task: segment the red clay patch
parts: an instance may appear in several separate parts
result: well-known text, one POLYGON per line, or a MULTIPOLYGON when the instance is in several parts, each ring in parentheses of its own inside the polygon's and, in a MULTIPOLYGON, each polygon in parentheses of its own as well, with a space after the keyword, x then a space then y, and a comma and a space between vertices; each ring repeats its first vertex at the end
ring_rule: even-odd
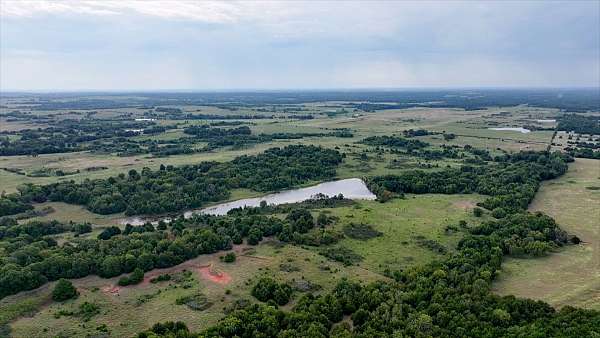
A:
POLYGON ((102 292, 103 292, 107 294, 119 294, 119 292, 121 289, 121 287, 114 285, 110 285, 102 288, 102 292))
POLYGON ((219 284, 225 285, 231 283, 231 276, 222 271, 218 270, 211 264, 211 265, 200 267, 198 269, 199 275, 203 278, 219 284))

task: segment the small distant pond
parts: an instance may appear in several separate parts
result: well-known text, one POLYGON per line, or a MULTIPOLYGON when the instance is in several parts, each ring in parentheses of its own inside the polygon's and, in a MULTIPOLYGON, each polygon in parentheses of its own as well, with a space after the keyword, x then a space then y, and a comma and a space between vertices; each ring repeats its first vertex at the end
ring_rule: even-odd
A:
POLYGON ((488 128, 489 130, 504 131, 515 131, 523 133, 528 133, 532 131, 530 130, 525 128, 519 127, 500 127, 498 128, 488 128))
MULTIPOLYGON (((314 186, 284 191, 267 195, 260 197, 243 199, 224 203, 201 209, 188 211, 184 213, 184 217, 189 218, 196 213, 201 213, 215 215, 225 215, 231 209, 242 207, 258 207, 263 200, 270 205, 276 205, 300 202, 304 201, 318 194, 323 194, 331 197, 337 195, 342 194, 346 199, 363 200, 373 200, 377 198, 367 187, 363 180, 356 178, 352 178, 322 183, 314 186)), ((156 222, 157 218, 134 217, 130 217, 119 220, 121 224, 141 225, 148 221, 152 221, 156 222)), ((171 218, 164 218, 168 222, 171 218)))

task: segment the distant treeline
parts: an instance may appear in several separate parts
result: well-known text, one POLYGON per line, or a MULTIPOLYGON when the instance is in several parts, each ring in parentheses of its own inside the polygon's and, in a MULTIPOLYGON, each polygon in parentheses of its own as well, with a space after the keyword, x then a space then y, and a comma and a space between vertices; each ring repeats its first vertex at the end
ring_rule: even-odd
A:
POLYGON ((168 127, 158 126, 153 122, 147 121, 141 122, 101 120, 62 120, 53 127, 23 130, 11 133, 20 137, 13 140, 7 137, 0 136, 0 156, 48 154, 89 150, 92 143, 114 138, 125 138, 145 134, 156 134, 166 131, 168 127))
POLYGON ((364 102, 358 104, 352 103, 347 107, 358 107, 367 111, 394 108, 418 107, 480 109, 484 107, 497 106, 504 107, 525 104, 538 107, 557 108, 573 112, 582 112, 599 109, 600 101, 596 88, 582 89, 472 89, 426 90, 368 91, 300 91, 197 93, 138 93, 134 96, 128 93, 83 93, 26 94, 22 93, 3 93, 3 96, 11 98, 15 97, 26 98, 24 108, 35 110, 98 109, 133 108, 143 108, 170 105, 183 106, 195 105, 200 106, 217 106, 224 109, 235 110, 239 107, 262 107, 266 105, 287 105, 311 102, 341 101, 352 102, 364 102), (390 102, 391 104, 381 104, 381 102, 390 102))
POLYGON ((184 129, 184 134, 194 135, 197 141, 209 142, 207 148, 210 150, 221 147, 228 146, 232 146, 236 148, 252 144, 269 142, 274 140, 289 139, 301 139, 307 137, 353 137, 353 133, 347 130, 342 130, 326 133, 279 133, 252 135, 250 128, 246 126, 226 129, 224 128, 212 128, 206 125, 192 126, 184 129))
POLYGON ((558 118, 557 130, 569 132, 574 132, 580 134, 585 134, 600 135, 600 116, 587 115, 575 114, 566 114, 558 118))
POLYGON ((284 148, 271 148, 260 154, 251 156, 241 156, 229 162, 203 162, 199 164, 177 167, 161 165, 160 170, 152 170, 145 168, 140 172, 131 169, 128 174, 122 174, 104 179, 86 180, 80 183, 65 181, 42 186, 29 184, 19 188, 19 193, 0 197, 0 215, 14 214, 28 209, 31 202, 58 201, 74 204, 84 205, 93 212, 101 214, 124 212, 129 215, 140 214, 158 214, 199 207, 207 202, 214 202, 226 199, 231 189, 245 188, 263 192, 274 191, 292 187, 310 180, 318 180, 329 179, 335 176, 335 168, 342 160, 342 154, 336 151, 313 146, 291 145, 284 148))

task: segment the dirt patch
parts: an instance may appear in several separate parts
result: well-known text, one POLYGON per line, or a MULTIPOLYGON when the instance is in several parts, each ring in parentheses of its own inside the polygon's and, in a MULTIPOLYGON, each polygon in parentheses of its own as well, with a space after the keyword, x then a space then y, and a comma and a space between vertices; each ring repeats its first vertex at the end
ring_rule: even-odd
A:
POLYGON ((202 278, 219 284, 225 285, 230 283, 232 279, 230 275, 218 269, 212 264, 198 268, 199 273, 202 278))
POLYGON ((118 295, 120 290, 123 289, 119 286, 115 285, 110 285, 106 286, 101 289, 103 293, 110 295, 118 295))
POLYGON ((476 207, 476 205, 474 202, 465 200, 463 201, 457 201, 453 203, 453 206, 464 210, 468 210, 472 209, 476 207))

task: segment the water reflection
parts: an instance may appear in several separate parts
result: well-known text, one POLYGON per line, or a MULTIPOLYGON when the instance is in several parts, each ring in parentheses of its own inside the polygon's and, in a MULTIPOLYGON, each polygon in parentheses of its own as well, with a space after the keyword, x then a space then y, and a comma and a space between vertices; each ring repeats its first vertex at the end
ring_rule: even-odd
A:
MULTIPOLYGON (((255 198, 248 198, 220 204, 199 210, 188 211, 184 213, 184 217, 189 218, 195 213, 202 213, 216 215, 225 215, 231 209, 242 207, 258 207, 263 200, 270 205, 301 202, 319 194, 323 194, 330 197, 341 194, 347 199, 364 200, 374 200, 376 197, 367 187, 363 180, 356 178, 346 179, 322 183, 314 186, 284 191, 255 198)), ((131 217, 120 220, 121 224, 141 225, 148 221, 152 221, 157 222, 156 218, 131 217)), ((164 220, 169 222, 170 218, 164 218, 164 220)))

